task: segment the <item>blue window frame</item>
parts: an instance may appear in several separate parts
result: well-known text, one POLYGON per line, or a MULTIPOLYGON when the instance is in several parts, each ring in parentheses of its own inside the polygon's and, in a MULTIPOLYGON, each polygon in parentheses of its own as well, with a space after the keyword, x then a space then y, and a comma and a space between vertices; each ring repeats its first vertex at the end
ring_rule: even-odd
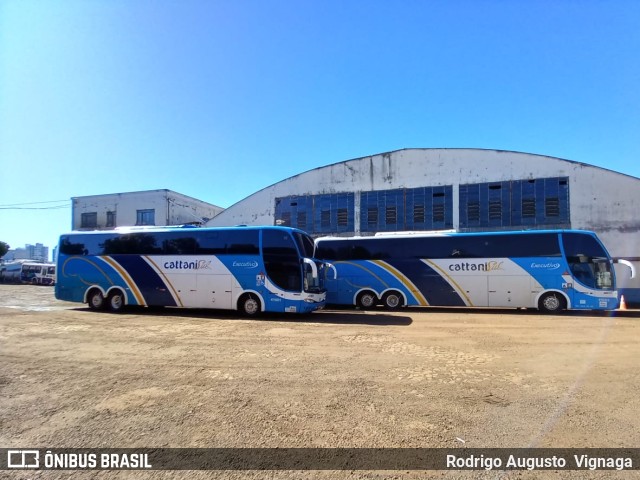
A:
POLYGON ((362 232, 396 231, 405 229, 404 214, 404 189, 363 192, 361 194, 360 224, 362 232), (375 211, 377 214, 377 219, 374 215, 375 211))
POLYGON ((439 187, 424 187, 409 189, 405 189, 405 202, 406 206, 405 219, 405 230, 430 230, 451 229, 453 226, 453 217, 452 186, 441 186, 439 187))
POLYGON ((459 194, 460 231, 473 231, 521 228, 570 228, 570 215, 568 177, 553 177, 549 178, 530 179, 460 185, 459 194))
POLYGON ((354 193, 337 193, 328 194, 280 197, 275 200, 275 222, 279 225, 295 227, 310 233, 321 234, 350 233, 354 232, 354 193))
POLYGON ((453 187, 449 186, 425 187, 364 192, 360 193, 360 210, 355 212, 355 193, 341 193, 280 197, 275 200, 275 224, 296 227, 313 234, 355 234, 355 215, 359 215, 360 233, 374 233, 382 231, 427 230, 449 229, 453 227, 453 202, 452 197, 453 187))

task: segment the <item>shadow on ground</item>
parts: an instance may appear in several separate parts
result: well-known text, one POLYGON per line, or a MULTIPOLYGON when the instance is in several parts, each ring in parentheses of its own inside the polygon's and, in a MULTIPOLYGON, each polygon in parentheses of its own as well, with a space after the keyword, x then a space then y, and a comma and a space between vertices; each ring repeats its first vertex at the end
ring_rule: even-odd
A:
MULTIPOLYGON (((308 323, 398 326, 410 326, 413 322, 411 315, 419 313, 428 315, 449 314, 467 314, 493 316, 505 314, 527 316, 546 316, 535 309, 484 308, 438 307, 412 307, 400 309, 390 312, 381 308, 364 311, 347 307, 332 306, 324 310, 307 314, 281 313, 263 313, 255 317, 248 318, 242 316, 239 312, 227 310, 185 309, 166 307, 127 307, 124 312, 130 314, 154 316, 171 316, 181 318, 192 318, 226 320, 249 319, 257 321, 308 323)), ((627 310, 603 311, 581 310, 566 311, 555 315, 570 317, 603 317, 640 318, 640 309, 627 310)), ((73 309, 79 311, 91 311, 87 307, 73 309)))
MULTIPOLYGON (((273 322, 312 323, 329 324, 399 326, 409 326, 413 321, 410 315, 403 315, 411 310, 401 310, 392 314, 383 310, 366 312, 345 309, 337 310, 327 310, 306 314, 284 313, 263 313, 254 317, 243 317, 238 311, 224 310, 188 309, 165 307, 136 307, 128 306, 122 313, 145 316, 170 316, 178 318, 212 319, 219 320, 247 320, 273 322)), ((74 308, 73 310, 80 311, 93 312, 87 307, 82 308, 74 308)), ((107 310, 100 313, 109 313, 107 310)), ((121 313, 112 313, 117 316, 121 313)))

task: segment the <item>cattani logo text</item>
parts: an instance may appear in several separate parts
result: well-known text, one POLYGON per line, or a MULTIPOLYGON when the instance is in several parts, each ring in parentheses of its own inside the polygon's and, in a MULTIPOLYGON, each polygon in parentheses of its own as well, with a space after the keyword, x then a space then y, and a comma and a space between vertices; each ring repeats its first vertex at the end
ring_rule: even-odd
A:
POLYGON ((188 261, 178 260, 173 261, 166 261, 163 265, 164 269, 169 270, 198 270, 211 269, 211 261, 203 260, 188 261))
POLYGON ((485 272, 498 271, 503 270, 503 261, 487 261, 485 262, 476 263, 474 262, 462 262, 451 264, 449 265, 448 269, 453 272, 473 272, 480 271, 485 272))

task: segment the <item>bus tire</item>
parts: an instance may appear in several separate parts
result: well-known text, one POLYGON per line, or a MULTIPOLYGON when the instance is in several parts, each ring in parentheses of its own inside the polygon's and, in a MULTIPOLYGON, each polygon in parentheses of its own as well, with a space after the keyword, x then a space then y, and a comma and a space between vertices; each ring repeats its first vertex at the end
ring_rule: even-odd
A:
POLYGON ((261 311, 261 304, 259 299, 256 294, 246 293, 241 296, 238 301, 238 310, 245 316, 250 317, 254 317, 258 315, 261 311))
POLYGON ((539 311, 543 313, 549 314, 553 314, 558 313, 562 311, 566 308, 566 302, 564 298, 560 293, 554 292, 549 292, 542 295, 539 300, 538 305, 539 311))
POLYGON ((121 291, 117 290, 109 294, 107 302, 107 305, 110 311, 116 313, 121 312, 124 308, 126 304, 124 295, 121 291))
POLYGON ((392 310, 403 306, 403 299, 402 295, 398 292, 394 291, 389 292, 385 293, 382 300, 385 308, 392 310))
POLYGON ((105 299, 102 293, 99 289, 93 288, 89 293, 87 297, 87 302, 90 309, 95 310, 102 310, 106 305, 105 299))
POLYGON ((356 306, 364 310, 370 309, 376 306, 378 299, 377 295, 373 292, 369 291, 364 291, 359 293, 356 300, 356 306))

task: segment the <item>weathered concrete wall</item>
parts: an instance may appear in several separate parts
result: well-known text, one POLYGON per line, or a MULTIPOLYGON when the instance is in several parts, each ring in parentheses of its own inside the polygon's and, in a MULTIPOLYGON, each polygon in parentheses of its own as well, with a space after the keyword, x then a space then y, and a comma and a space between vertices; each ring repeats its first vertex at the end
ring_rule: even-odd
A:
POLYGON ((168 217, 168 225, 178 225, 196 222, 200 222, 205 223, 219 214, 225 209, 175 192, 169 191, 167 193, 168 217))
MULTIPOLYGON (((294 195, 369 191, 426 186, 453 185, 455 190, 461 184, 566 176, 570 178, 571 220, 573 228, 587 228, 609 236, 613 243, 618 233, 633 234, 640 233, 640 218, 636 215, 632 200, 640 197, 640 179, 593 166, 551 157, 524 153, 473 149, 408 149, 337 163, 305 172, 263 189, 232 206, 207 224, 209 225, 258 224, 273 224, 275 198, 294 195)), ((633 246, 625 242, 615 247, 624 255, 632 255, 633 246)))
POLYGON ((145 191, 77 197, 72 198, 72 230, 81 230, 81 219, 83 213, 97 212, 97 229, 113 228, 107 226, 107 212, 115 212, 116 218, 116 226, 136 226, 137 210, 155 210, 155 225, 159 226, 184 224, 194 222, 201 222, 205 219, 211 219, 224 210, 220 207, 168 190, 145 191))

